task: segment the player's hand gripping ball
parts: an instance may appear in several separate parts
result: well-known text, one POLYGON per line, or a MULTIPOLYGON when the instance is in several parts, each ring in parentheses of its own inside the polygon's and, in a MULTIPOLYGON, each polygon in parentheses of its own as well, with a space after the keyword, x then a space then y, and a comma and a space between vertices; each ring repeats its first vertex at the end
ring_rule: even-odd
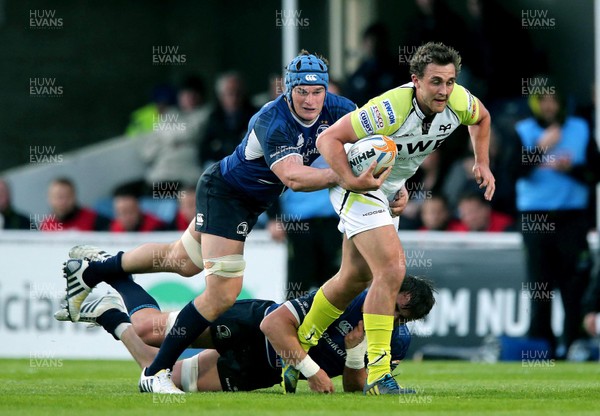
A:
POLYGON ((386 136, 382 135, 373 135, 359 140, 351 145, 347 153, 348 161, 355 176, 358 176, 368 169, 373 161, 377 161, 377 165, 373 173, 375 177, 382 173, 385 169, 394 165, 397 153, 397 147, 394 141, 386 136))

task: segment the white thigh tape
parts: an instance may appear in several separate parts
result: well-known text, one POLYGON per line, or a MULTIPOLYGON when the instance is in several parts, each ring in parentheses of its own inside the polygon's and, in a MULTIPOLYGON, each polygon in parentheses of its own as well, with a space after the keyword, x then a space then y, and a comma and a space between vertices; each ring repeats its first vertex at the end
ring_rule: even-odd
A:
POLYGON ((246 262, 244 260, 242 254, 237 254, 233 255, 228 255, 216 258, 206 259, 204 261, 205 276, 213 274, 220 276, 220 277, 235 278, 243 276, 246 262))
POLYGON ((188 228, 184 233, 181 238, 181 241, 186 252, 191 260, 195 265, 201 269, 204 268, 202 255, 201 250, 201 244, 197 241, 194 238, 188 228))

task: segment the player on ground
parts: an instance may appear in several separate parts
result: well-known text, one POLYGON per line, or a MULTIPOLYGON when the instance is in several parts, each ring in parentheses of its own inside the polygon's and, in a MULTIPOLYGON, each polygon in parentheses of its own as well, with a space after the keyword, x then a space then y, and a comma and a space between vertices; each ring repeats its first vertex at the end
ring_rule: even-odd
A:
MULTIPOLYGON (((186 392, 205 391, 248 391, 272 386, 281 382, 281 357, 288 356, 298 350, 304 354, 296 335, 297 328, 306 314, 314 297, 314 292, 286 302, 281 306, 273 301, 259 300, 237 300, 234 305, 213 322, 191 345, 197 348, 206 348, 200 354, 175 362, 172 380, 176 386, 186 392), (291 350, 274 349, 261 331, 261 323, 266 314, 269 321, 267 325, 269 340, 278 346, 283 335, 293 340, 291 350)), ((344 391, 360 391, 366 379, 364 367, 366 346, 362 323, 362 306, 366 295, 366 291, 355 298, 343 314, 324 334, 324 339, 309 353, 320 367, 318 375, 307 377, 311 389, 322 392, 334 392, 329 377, 343 375, 344 391), (326 385, 320 384, 321 378, 330 382, 326 385)), ((166 334, 170 331, 178 312, 163 313, 155 306, 138 309, 129 318, 120 297, 115 294, 109 294, 82 305, 79 322, 84 322, 101 325, 117 339, 121 340, 142 368, 152 362, 166 334)), ((412 338, 405 322, 423 318, 430 310, 434 303, 433 290, 430 283, 420 278, 407 276, 397 297, 395 317, 397 323, 392 338, 392 360, 402 360, 405 356, 412 338)), ((55 314, 56 319, 63 321, 70 319, 67 309, 62 309, 55 314)), ((157 377, 153 383, 161 382, 157 377)), ((126 304, 131 302, 126 296, 126 304)))
MULTIPOLYGON (((390 338, 393 327, 394 297, 402 283, 406 272, 404 253, 398 234, 398 220, 390 214, 388 201, 392 201, 407 179, 413 175, 428 154, 436 150, 459 125, 468 125, 475 156, 474 175, 481 188, 485 188, 485 198, 490 201, 495 191, 494 178, 490 170, 488 153, 491 117, 480 101, 456 82, 460 67, 460 56, 455 50, 440 43, 427 43, 419 48, 411 60, 410 68, 412 81, 370 100, 367 104, 342 118, 320 136, 317 145, 324 158, 341 179, 341 185, 330 189, 330 200, 340 216, 340 231, 345 233, 341 270, 318 291, 310 311, 298 331, 300 341, 306 350, 315 345, 331 322, 338 318, 349 302, 371 282, 364 308, 364 325, 368 342, 368 379, 364 389, 365 395, 396 394, 401 390, 390 373, 390 338), (394 139, 398 149, 395 165, 379 190, 373 192, 354 176, 347 161, 344 145, 374 134, 382 134, 394 139)), ((309 357, 293 365, 301 369, 311 365, 309 357)))
MULTIPOLYGON (((93 287, 103 281, 127 291, 129 273, 172 272, 191 277, 204 269, 206 277, 206 290, 181 310, 173 327, 174 333, 186 335, 167 336, 152 364, 141 372, 140 386, 162 386, 156 393, 181 393, 173 384, 169 389, 169 382, 153 383, 148 378, 158 377, 165 378, 181 352, 219 316, 233 305, 242 288, 242 278, 245 266, 243 252, 245 240, 258 218, 287 187, 297 191, 309 191, 327 188, 337 184, 339 178, 333 170, 310 167, 320 154, 315 146, 316 137, 342 116, 357 108, 350 100, 326 92, 328 81, 327 64, 320 58, 303 50, 288 66, 285 79, 286 93, 267 104, 250 120, 247 134, 234 153, 209 168, 199 180, 196 195, 196 217, 179 241, 169 244, 146 244, 126 253, 121 252, 101 262, 82 260, 69 260, 63 270, 67 283, 67 307, 73 321, 78 321, 81 304, 93 287)), ((377 189, 386 177, 374 178, 370 169, 357 180, 362 188, 377 189)), ((140 307, 144 305, 145 295, 132 286, 130 296, 137 296, 140 307)), ((75 247, 69 255, 81 258, 86 252, 85 247, 75 247)))

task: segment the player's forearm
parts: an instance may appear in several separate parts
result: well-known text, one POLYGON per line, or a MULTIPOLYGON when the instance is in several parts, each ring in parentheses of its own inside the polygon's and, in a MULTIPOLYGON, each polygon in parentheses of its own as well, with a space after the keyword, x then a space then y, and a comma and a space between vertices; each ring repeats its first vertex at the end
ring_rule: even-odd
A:
POLYGON ((294 191, 301 192, 307 192, 330 188, 338 184, 338 177, 332 169, 319 169, 306 166, 297 166, 289 173, 285 185, 294 191))
POLYGON ((362 391, 367 377, 366 368, 358 369, 353 369, 346 367, 344 367, 342 379, 344 391, 347 392, 351 392, 362 391))
POLYGON ((317 148, 332 170, 341 179, 353 178, 354 176, 350 167, 344 147, 343 142, 335 136, 326 134, 327 131, 322 134, 317 143, 317 148))

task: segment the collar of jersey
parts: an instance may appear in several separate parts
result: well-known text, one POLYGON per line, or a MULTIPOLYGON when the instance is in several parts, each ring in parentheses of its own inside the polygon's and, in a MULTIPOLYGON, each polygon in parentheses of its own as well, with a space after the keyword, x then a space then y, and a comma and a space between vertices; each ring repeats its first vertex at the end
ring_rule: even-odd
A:
POLYGON ((319 118, 321 113, 309 124, 308 124, 304 122, 296 115, 294 111, 290 109, 290 111, 293 117, 298 123, 304 127, 309 128, 313 126, 317 121, 319 118))
POLYGON ((413 107, 417 116, 422 120, 426 118, 426 115, 420 110, 416 97, 416 91, 414 90, 412 101, 413 103, 413 107))

